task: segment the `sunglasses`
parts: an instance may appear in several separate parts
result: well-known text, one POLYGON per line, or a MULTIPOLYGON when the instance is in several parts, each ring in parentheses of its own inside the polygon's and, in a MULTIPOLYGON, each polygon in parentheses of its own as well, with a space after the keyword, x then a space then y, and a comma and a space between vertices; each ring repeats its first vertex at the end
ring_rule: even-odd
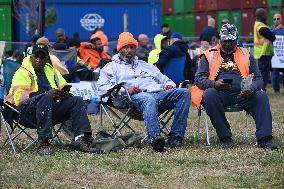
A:
POLYGON ((273 20, 280 20, 280 18, 273 18, 273 20))

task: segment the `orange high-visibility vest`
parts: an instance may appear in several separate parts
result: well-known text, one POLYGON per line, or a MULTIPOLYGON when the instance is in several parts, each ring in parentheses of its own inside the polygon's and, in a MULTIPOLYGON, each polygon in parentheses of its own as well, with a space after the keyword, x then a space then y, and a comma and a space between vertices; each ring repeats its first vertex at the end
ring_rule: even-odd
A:
MULTIPOLYGON (((223 59, 220 53, 220 47, 215 47, 217 48, 207 50, 204 54, 206 58, 209 65, 209 75, 208 79, 214 81, 216 78, 218 74, 219 69, 223 61, 223 59)), ((234 53, 234 60, 236 63, 243 78, 246 78, 249 74, 250 59, 250 55, 248 50, 244 48, 238 47, 234 53)), ((191 89, 191 99, 192 103, 196 105, 199 108, 201 106, 201 102, 205 91, 201 89, 196 86, 192 86, 191 89)))

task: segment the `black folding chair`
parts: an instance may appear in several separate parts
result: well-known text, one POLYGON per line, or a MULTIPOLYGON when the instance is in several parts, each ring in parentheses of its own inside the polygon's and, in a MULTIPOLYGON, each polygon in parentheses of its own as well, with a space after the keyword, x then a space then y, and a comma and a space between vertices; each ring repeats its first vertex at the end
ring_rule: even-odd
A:
MULTIPOLYGON (((114 130, 112 132, 112 136, 121 135, 122 130, 126 127, 132 132, 138 134, 136 130, 128 123, 132 120, 144 121, 142 114, 138 112, 132 101, 128 92, 123 82, 115 86, 111 89, 107 91, 107 93, 101 96, 100 107, 100 128, 105 130, 105 126, 103 124, 103 115, 105 114, 111 125, 114 130), (127 102, 127 106, 121 107, 115 105, 113 99, 123 98, 127 102), (126 96, 121 96, 119 93, 120 89, 124 89, 126 96), (114 121, 113 117, 117 119, 119 121, 114 121)), ((170 109, 162 112, 159 112, 159 116, 160 128, 162 134, 168 135, 170 131, 167 126, 174 114, 171 108, 170 109)), ((144 142, 147 137, 147 135, 140 141, 144 142)))
MULTIPOLYGON (((14 153, 16 153, 15 142, 16 139, 23 135, 29 140, 28 144, 24 147, 23 151, 27 149, 34 144, 37 140, 29 130, 34 129, 33 130, 37 128, 36 124, 34 123, 28 118, 21 113, 12 105, 8 103, 4 102, 4 99, 0 99, 0 116, 1 120, 0 129, 1 130, 2 125, 3 125, 6 136, 3 143, 0 147, 0 150, 2 150, 9 145, 11 146, 14 153)), ((16 61, 10 60, 3 60, 3 80, 4 80, 2 88, 5 91, 4 96, 8 93, 12 82, 13 75, 21 65, 21 64, 16 61)), ((60 125, 56 130, 53 126, 53 131, 54 135, 51 141, 55 141, 62 145, 63 144, 58 136, 59 131, 63 128, 64 125, 60 125)))

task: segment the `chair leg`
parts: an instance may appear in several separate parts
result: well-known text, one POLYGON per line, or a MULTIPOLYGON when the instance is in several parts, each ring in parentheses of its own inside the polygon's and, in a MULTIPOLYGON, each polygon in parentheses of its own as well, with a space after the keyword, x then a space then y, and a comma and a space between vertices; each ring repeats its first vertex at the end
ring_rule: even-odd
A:
POLYGON ((201 123, 201 111, 202 111, 199 107, 198 112, 198 138, 200 141, 201 135, 201 127, 200 129, 201 123))
POLYGON ((208 121, 208 117, 206 113, 205 118, 205 124, 206 128, 205 126, 206 132, 206 137, 207 145, 210 145, 210 138, 209 134, 208 121))
MULTIPOLYGON (((12 138, 10 134, 9 130, 8 126, 9 127, 5 121, 4 122, 4 118, 2 114, 1 115, 1 120, 3 120, 3 124, 7 134, 8 138, 8 140, 10 144, 12 147, 14 154, 16 154, 15 146, 14 145, 12 138)), ((4 148, 4 144, 1 148, 1 149, 4 148)))
POLYGON ((244 141, 247 142, 248 140, 248 114, 246 111, 246 125, 244 137, 244 141))

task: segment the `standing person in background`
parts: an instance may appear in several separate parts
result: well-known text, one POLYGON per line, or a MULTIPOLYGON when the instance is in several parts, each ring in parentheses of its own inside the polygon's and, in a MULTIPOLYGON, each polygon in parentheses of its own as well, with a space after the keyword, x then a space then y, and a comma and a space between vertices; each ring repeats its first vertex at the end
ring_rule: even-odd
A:
POLYGON ((102 29, 96 28, 93 32, 90 38, 90 40, 91 40, 97 37, 100 38, 101 41, 103 46, 103 51, 106 53, 110 52, 109 51, 108 43, 108 39, 107 35, 101 30, 102 29))
POLYGON ((140 34, 138 37, 138 43, 139 43, 138 47, 136 51, 136 55, 138 58, 139 59, 144 61, 147 62, 149 54, 151 49, 149 48, 150 44, 149 43, 149 39, 147 35, 145 34, 140 34))
POLYGON ((64 44, 66 45, 66 49, 68 48, 67 43, 67 39, 68 39, 65 33, 64 29, 60 28, 58 28, 55 33, 57 40, 53 45, 53 48, 56 49, 55 47, 59 46, 56 44, 62 44, 60 45, 64 44))
MULTIPOLYGON (((184 72, 183 76, 185 80, 186 79, 190 76, 188 76, 190 65, 190 58, 188 54, 189 47, 188 46, 188 42, 183 40, 182 41, 182 37, 181 33, 177 32, 173 32, 171 35, 170 42, 171 45, 163 49, 159 55, 159 58, 156 64, 156 65, 162 73, 164 73, 166 66, 173 62, 175 62, 175 64, 184 63, 184 69, 183 67, 184 72)), ((175 71, 171 71, 172 75, 171 76, 167 74, 165 74, 177 84, 181 81, 177 81, 177 79, 173 77, 177 75, 175 71)), ((180 78, 179 75, 178 78, 180 78)))
POLYGON ((215 25, 216 23, 214 18, 209 18, 208 21, 208 26, 205 27, 202 32, 200 36, 201 46, 201 51, 203 52, 210 48, 211 44, 213 46, 215 46, 217 41, 218 35, 218 33, 216 29, 215 30, 215 25))
POLYGON ((159 55, 162 50, 168 46, 169 41, 167 37, 163 35, 159 34, 157 34, 154 38, 154 43, 156 48, 149 53, 148 61, 147 62, 151 64, 154 64, 154 66, 159 59, 159 55))
MULTIPOLYGON (((284 28, 282 24, 282 18, 281 14, 277 13, 275 15, 274 13, 273 19, 274 25, 270 26, 270 30, 276 35, 284 35, 284 28)), ((272 68, 272 84, 274 92, 280 92, 279 78, 279 74, 280 70, 279 68, 272 68)))
POLYGON ((161 28, 162 30, 161 34, 169 38, 170 38, 170 37, 172 33, 168 24, 164 23, 161 28))
POLYGON ((255 13, 256 19, 255 23, 254 24, 254 55, 257 61, 259 68, 261 72, 264 83, 263 85, 263 89, 266 90, 266 86, 268 82, 269 78, 269 74, 271 66, 271 60, 274 53, 273 50, 273 44, 272 44, 275 39, 275 35, 271 32, 266 24, 267 22, 267 14, 266 10, 262 8, 258 8, 255 13))

